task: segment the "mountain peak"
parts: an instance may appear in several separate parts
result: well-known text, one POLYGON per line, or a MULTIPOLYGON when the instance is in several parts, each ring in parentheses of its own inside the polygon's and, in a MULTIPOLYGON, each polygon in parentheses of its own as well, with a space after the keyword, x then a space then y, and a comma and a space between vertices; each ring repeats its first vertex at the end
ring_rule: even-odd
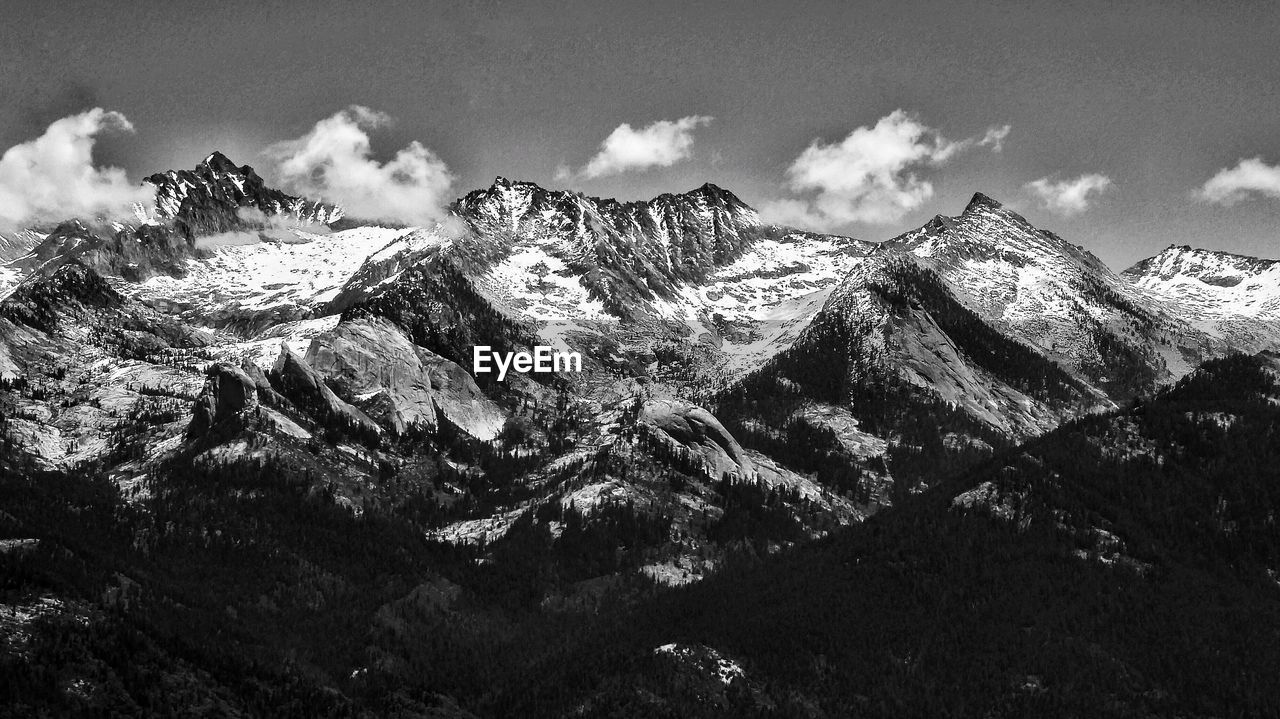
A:
POLYGON ((1247 279, 1280 266, 1280 260, 1272 260, 1237 254, 1225 251, 1194 248, 1188 245, 1172 244, 1157 255, 1140 261, 1121 273, 1140 283, 1149 278, 1158 278, 1164 282, 1179 276, 1198 280, 1202 283, 1221 286, 1233 286, 1247 279))
POLYGON ((199 165, 207 167, 211 170, 223 172, 240 172, 251 169, 246 167, 242 168, 238 166, 222 153, 216 150, 208 155, 199 165))
POLYGON ((236 215, 241 207, 253 207, 268 215, 288 215, 301 222, 333 223, 343 216, 340 208, 301 198, 267 186, 264 180, 248 165, 239 166, 221 152, 214 150, 191 170, 172 170, 151 175, 143 180, 156 187, 156 214, 159 219, 174 221, 181 233, 189 239, 197 235, 215 234, 240 228, 242 223, 236 215))
POLYGON ((999 209, 1003 208, 1002 203, 981 192, 976 192, 966 206, 964 212, 966 214, 981 209, 999 209))

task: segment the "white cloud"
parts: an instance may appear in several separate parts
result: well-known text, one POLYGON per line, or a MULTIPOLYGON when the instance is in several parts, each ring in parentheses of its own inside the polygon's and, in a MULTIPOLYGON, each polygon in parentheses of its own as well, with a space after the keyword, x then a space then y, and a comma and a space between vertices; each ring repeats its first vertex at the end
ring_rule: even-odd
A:
POLYGON ((1203 185, 1197 193, 1200 198, 1207 201, 1228 206, 1255 196, 1261 196, 1280 199, 1280 165, 1269 166, 1259 157, 1248 159, 1241 159, 1235 167, 1222 169, 1203 185))
POLYGON ((275 176, 282 185, 293 193, 338 204, 352 217, 426 225, 447 221, 453 176, 444 162, 431 151, 416 140, 400 150, 391 160, 381 164, 372 159, 369 131, 384 127, 390 122, 389 116, 362 106, 352 106, 318 122, 305 136, 271 146, 266 153, 276 161, 275 176))
POLYGON ((602 143, 597 154, 590 159, 580 172, 583 177, 592 178, 617 174, 628 171, 670 166, 690 156, 694 141, 693 132, 696 128, 710 123, 713 117, 693 115, 673 121, 664 120, 655 122, 638 130, 625 123, 615 128, 602 143))
POLYGON ((130 182, 121 168, 94 167, 92 153, 97 136, 105 132, 133 132, 133 127, 123 114, 96 108, 60 119, 51 124, 40 137, 9 148, 0 158, 0 229, 19 229, 36 223, 76 218, 88 220, 133 218, 132 206, 138 202, 149 208, 154 201, 154 188, 130 182))
POLYGON ((1107 176, 1095 173, 1081 175, 1075 179, 1057 180, 1045 177, 1026 184, 1026 188, 1030 191, 1051 211, 1064 215, 1075 215, 1087 210, 1093 197, 1102 194, 1114 184, 1107 176))
POLYGON ((1003 148, 1003 143, 1005 139, 1011 131, 1011 125, 1007 124, 1000 126, 994 126, 988 129, 982 139, 976 143, 981 146, 990 146, 994 152, 1001 152, 1003 148))
POLYGON ((858 127, 841 141, 829 144, 815 139, 787 169, 789 190, 808 197, 781 199, 764 205, 761 212, 773 222, 817 229, 827 229, 856 222, 891 223, 919 206, 933 195, 933 185, 918 174, 922 169, 943 164, 961 152, 977 146, 987 146, 998 152, 1010 129, 1008 125, 989 128, 983 137, 952 141, 904 110, 896 110, 870 127, 858 127))

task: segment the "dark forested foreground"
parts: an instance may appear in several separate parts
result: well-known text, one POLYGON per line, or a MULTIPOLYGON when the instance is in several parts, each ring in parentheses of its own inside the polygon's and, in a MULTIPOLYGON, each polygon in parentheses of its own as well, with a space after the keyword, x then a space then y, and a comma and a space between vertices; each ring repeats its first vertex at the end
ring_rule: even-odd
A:
POLYGON ((1160 716, 1280 716, 1280 535, 1274 514, 1280 499, 1280 390, 1269 359, 1238 356, 1210 363, 1169 389, 1112 413, 1079 419, 971 470, 944 479, 865 522, 812 544, 762 560, 748 551, 706 580, 682 589, 662 591, 617 574, 585 593, 582 582, 639 535, 662 532, 625 512, 584 529, 568 517, 555 551, 507 541, 496 556, 477 563, 478 550, 431 543, 402 515, 373 509, 358 517, 307 485, 286 483, 270 465, 221 471, 173 467, 151 497, 128 504, 111 483, 88 476, 6 472, 0 491, 4 606, 0 636, 3 716, 798 716, 1160 716), (580 590, 559 600, 551 589, 572 580, 580 590))

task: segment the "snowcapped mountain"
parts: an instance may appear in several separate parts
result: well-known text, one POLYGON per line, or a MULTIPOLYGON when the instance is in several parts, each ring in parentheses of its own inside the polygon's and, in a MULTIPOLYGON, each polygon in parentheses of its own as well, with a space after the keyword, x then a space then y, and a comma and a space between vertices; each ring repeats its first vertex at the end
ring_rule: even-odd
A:
POLYGON ((173 223, 180 233, 189 238, 238 230, 262 222, 265 215, 278 222, 325 225, 332 224, 343 217, 342 208, 294 196, 266 186, 265 182, 249 165, 237 166, 221 153, 214 151, 192 170, 173 170, 148 176, 145 181, 156 188, 154 215, 156 219, 173 223), (257 210, 259 215, 245 210, 257 210))
POLYGON ((1086 250, 1038 227, 979 192, 958 217, 938 216, 924 226, 887 242, 884 250, 910 253, 934 269, 963 303, 991 323, 1102 388, 1110 395, 1123 396, 1178 377, 1202 360, 1225 348, 1214 338, 1190 326, 1139 287, 1117 275, 1086 250))
POLYGON ((214 154, 196 170, 157 175, 161 208, 146 224, 109 234, 74 222, 64 225, 27 256, 24 280, 2 307, 12 330, 0 343, 7 377, 19 382, 5 435, 20 463, 52 472, 102 466, 119 486, 147 495, 149 478, 175 463, 227 472, 268 463, 296 481, 318 485, 353 512, 410 501, 403 483, 377 484, 386 475, 433 483, 431 537, 463 546, 534 541, 554 545, 583 541, 574 526, 610 527, 623 516, 666 528, 646 541, 648 549, 614 568, 677 583, 701 577, 743 536, 716 528, 773 496, 786 520, 768 535, 775 546, 811 538, 860 518, 870 508, 736 441, 707 410, 676 395, 693 380, 693 366, 717 367, 723 346, 763 355, 781 350, 851 265, 871 251, 867 243, 769 228, 732 194, 711 186, 642 203, 617 203, 506 182, 458 201, 471 231, 453 239, 432 230, 359 227, 333 232, 317 226, 281 226, 244 210, 292 208, 251 173, 214 154), (585 373, 540 383, 517 377, 504 384, 468 372, 471 344, 526 350, 540 341, 583 350, 585 373), (161 326, 180 328, 186 344, 135 343, 91 328, 121 325, 149 337, 161 326), (88 305, 62 289, 69 279, 101 290, 108 300, 88 305), (112 412, 127 418, 116 428, 96 408, 113 391, 112 412), (646 387, 644 375, 661 370, 679 379, 646 387), (78 342, 93 366, 68 368, 78 342), (156 238, 149 253, 139 236, 156 238), (191 413, 167 410, 195 403, 191 413))
POLYGON ((27 231, 0 240, 0 273, 0 298, 30 272, 48 274, 72 259, 104 274, 138 282, 156 275, 183 276, 190 260, 209 248, 232 244, 252 244, 262 241, 285 243, 305 241, 298 233, 323 234, 329 232, 328 224, 343 218, 341 208, 293 196, 271 188, 248 166, 238 166, 216 151, 193 169, 154 174, 144 181, 156 187, 154 208, 135 208, 139 223, 102 225, 76 220, 65 221, 46 234, 27 231))
POLYGON ((34 230, 23 230, 18 232, 6 233, 0 233, 0 263, 8 262, 28 253, 44 239, 45 234, 34 230))
POLYGON ((614 315, 626 316, 633 301, 672 297, 677 282, 703 278, 709 271, 734 259, 755 239, 762 227, 757 214, 730 192, 709 184, 687 193, 662 195, 647 202, 627 202, 589 197, 565 191, 547 190, 532 183, 510 181, 500 176, 489 189, 471 192, 457 202, 454 210, 491 244, 500 238, 525 249, 524 257, 543 254, 570 267, 585 279, 589 293, 614 315))
POLYGON ((1196 249, 1185 246, 1171 246, 1157 256, 1141 261, 1123 272, 1124 278, 1159 300, 1173 313, 1185 319, 1202 332, 1222 339, 1240 350, 1259 351, 1280 346, 1280 261, 1254 258, 1217 251, 1196 249))
POLYGON ((160 472, 184 465, 229 472, 268 464, 298 483, 320 488, 352 512, 413 505, 431 539, 493 554, 518 545, 560 549, 627 527, 638 548, 590 571, 641 574, 672 584, 697 579, 748 542, 774 548, 810 539, 868 515, 944 468, 969 467, 1002 447, 1181 375, 1199 359, 1231 349, 1273 347, 1270 264, 1231 264, 1232 271, 1164 260, 1117 276, 1093 256, 979 194, 964 210, 882 244, 767 225, 733 193, 711 185, 642 202, 618 202, 501 178, 454 203, 464 231, 338 225, 341 209, 271 190, 255 172, 215 152, 194 169, 152 175, 158 206, 137 227, 99 228, 65 222, 3 267, 11 294, 0 302, 0 374, 12 383, 5 442, 22 462, 54 472, 99 466, 122 487, 143 488, 160 472), (504 382, 469 371, 473 345, 514 352, 540 344, 582 353, 583 372, 549 377, 514 375, 504 382), (1184 281, 1208 288, 1190 298, 1204 317, 1168 301, 1184 281))
MULTIPOLYGON (((833 534, 830 566, 804 585, 778 584, 802 596, 830 585, 831 570, 859 577, 849 602, 882 575, 934 577, 896 569, 905 556, 926 566, 945 549, 972 559, 977 535, 1011 548, 1038 541, 1048 566, 1077 581, 1091 564, 1145 573, 1163 556, 1147 539, 1176 540, 1188 530, 1162 519, 1192 510, 1194 530, 1225 542, 1241 527, 1250 542, 1270 535, 1266 485, 1231 483, 1264 451, 1274 397, 1274 357, 1201 361, 1227 352, 1278 349, 1279 263, 1175 247, 1118 275, 1090 254, 978 193, 966 208, 882 244, 767 225, 734 194, 714 186, 627 203, 501 179, 456 201, 454 226, 390 228, 344 219, 337 208, 269 189, 255 173, 215 153, 195 169, 153 175, 158 205, 134 226, 100 227, 73 221, 11 239, 0 272, 0 474, 13 501, 0 514, 0 552, 46 551, 31 528, 59 517, 60 537, 86 535, 94 553, 57 555, 75 578, 102 556, 127 557, 107 570, 107 596, 167 607, 166 626, 208 625, 219 637, 276 627, 283 616, 325 616, 325 626, 354 627, 348 643, 385 658, 432 644, 440 627, 485 626, 512 605, 529 616, 566 616, 555 637, 583 611, 606 614, 609 607, 833 534), (511 353, 543 345, 581 353, 582 372, 496 376, 471 370, 474 345, 511 353), (1224 489, 1161 474, 1202 455, 1224 489), (1130 476, 1144 476, 1165 504, 1155 515, 1131 493, 1130 476), (214 574, 235 579, 206 606, 189 590, 214 574), (884 527, 897 527, 876 567, 859 568, 884 527), (841 531, 892 505, 900 509, 868 534, 841 531), (373 565, 403 567, 406 580, 366 582, 373 565), (955 534, 972 521, 993 523, 995 532, 955 534), (1234 386, 1253 388, 1213 407, 1234 386), (1147 390, 1187 376, 1162 395, 1147 390)), ((697 693, 764 691, 736 645, 673 637, 644 644, 663 676, 697 693)), ((897 578, 881 588, 888 606, 901 599, 897 578)), ((930 578, 912 596, 936 597, 930 578)), ((355 683, 370 668, 341 669, 355 683)))

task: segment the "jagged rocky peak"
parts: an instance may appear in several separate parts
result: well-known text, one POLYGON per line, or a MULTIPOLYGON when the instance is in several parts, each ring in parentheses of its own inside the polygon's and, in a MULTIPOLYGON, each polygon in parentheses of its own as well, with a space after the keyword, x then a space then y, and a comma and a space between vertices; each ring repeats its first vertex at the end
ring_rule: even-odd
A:
POLYGON ((976 260, 982 258, 1016 262, 1035 261, 1039 258, 1063 256, 1094 271, 1111 274, 1102 261, 1082 247, 1070 243, 1052 232, 1038 228, 1021 215, 985 193, 976 192, 958 216, 937 215, 922 227, 902 234, 885 243, 888 248, 903 250, 919 256, 944 261, 976 260))
POLYGON ((339 207, 291 195, 270 187, 248 164, 238 166, 221 152, 214 151, 192 170, 173 170, 148 176, 144 181, 156 187, 156 214, 158 219, 171 222, 188 237, 226 232, 254 224, 253 220, 247 218, 241 208, 252 208, 267 216, 276 216, 298 222, 328 224, 341 219, 343 212, 339 207))
POLYGON ((587 211, 608 218, 626 218, 641 214, 675 210, 698 211, 718 211, 730 213, 739 221, 757 225, 759 221, 754 210, 731 192, 710 183, 685 193, 665 193, 646 201, 620 201, 614 198, 590 197, 577 192, 544 188, 533 182, 509 179, 498 175, 490 187, 470 192, 456 203, 456 209, 462 217, 473 220, 498 217, 520 221, 530 214, 549 210, 572 214, 587 211))
POLYGON ((705 277, 709 272, 736 259, 760 237, 764 228, 756 212, 732 193, 709 183, 686 193, 660 195, 648 201, 620 201, 561 190, 549 190, 529 182, 512 181, 499 176, 491 187, 469 193, 455 203, 454 210, 483 240, 487 251, 531 244, 573 268, 580 275, 592 278, 585 285, 594 298, 602 300, 609 311, 624 314, 633 302, 651 300, 656 296, 673 296, 677 282, 705 277))
POLYGON ((1003 204, 991 197, 981 192, 976 192, 966 206, 963 215, 984 209, 998 210, 1003 208, 1003 204))
POLYGON ((1139 285, 1171 281, 1179 278, 1195 280, 1205 284, 1223 287, 1232 287, 1264 274, 1280 270, 1280 260, 1263 259, 1221 251, 1192 248, 1186 245, 1171 245, 1158 255, 1141 261, 1125 270, 1122 274, 1139 285))
POLYGON ((246 176, 254 174, 252 168, 247 165, 237 167, 232 161, 219 151, 215 151, 208 155, 197 169, 198 172, 202 167, 216 173, 239 173, 246 176))

